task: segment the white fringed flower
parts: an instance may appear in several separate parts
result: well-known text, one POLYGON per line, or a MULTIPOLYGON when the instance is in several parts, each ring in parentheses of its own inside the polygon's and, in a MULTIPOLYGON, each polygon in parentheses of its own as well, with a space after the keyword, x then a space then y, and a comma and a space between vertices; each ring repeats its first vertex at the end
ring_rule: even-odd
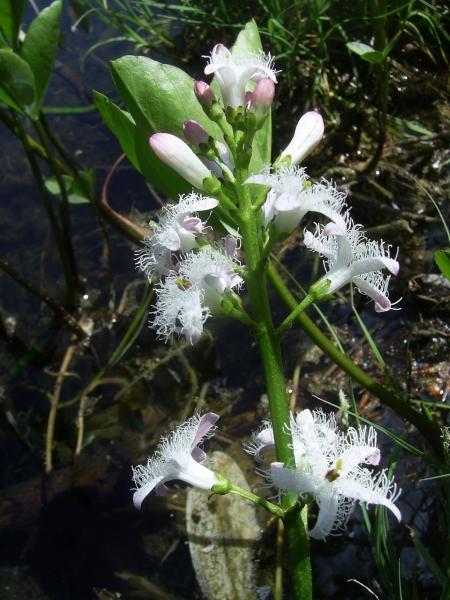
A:
POLYGON ((196 237, 204 232, 205 223, 196 215, 196 211, 200 212, 213 209, 219 204, 218 200, 192 192, 186 196, 180 195, 178 204, 169 204, 164 207, 165 213, 159 217, 159 223, 151 223, 154 232, 153 236, 143 239, 144 248, 136 252, 136 265, 150 277, 156 272, 163 276, 178 271, 178 265, 174 264, 171 252, 175 251, 188 252, 197 246, 196 237))
POLYGON ((306 213, 312 211, 322 214, 336 223, 341 227, 345 227, 345 222, 340 213, 345 205, 345 194, 338 191, 333 184, 324 180, 318 183, 311 185, 303 168, 289 167, 283 166, 277 171, 272 173, 266 168, 262 173, 249 177, 243 184, 253 183, 272 187, 268 194, 266 202, 262 207, 265 217, 265 227, 273 218, 276 229, 281 233, 292 233, 306 213))
POLYGON ((204 71, 207 75, 214 74, 218 82, 222 95, 223 101, 225 108, 230 106, 234 109, 245 106, 245 90, 247 82, 251 80, 257 82, 264 78, 268 78, 277 84, 276 72, 273 68, 273 58, 269 55, 265 55, 262 51, 259 53, 249 53, 248 55, 237 58, 222 44, 217 44, 213 49, 209 58, 209 62, 204 71))
POLYGON ((395 483, 388 478, 385 469, 374 476, 368 469, 359 465, 363 464, 378 465, 380 454, 376 444, 376 432, 372 427, 358 431, 350 427, 346 434, 337 430, 334 415, 326 416, 321 410, 315 411, 304 410, 291 420, 292 436, 304 447, 304 455, 296 457, 296 468, 285 468, 282 463, 272 463, 269 479, 284 492, 296 491, 304 502, 316 501, 319 511, 317 521, 313 529, 307 533, 315 539, 323 539, 331 533, 343 528, 350 512, 356 500, 372 504, 380 504, 391 510, 400 522, 401 513, 394 504, 400 494, 395 483))
POLYGON ((348 283, 353 282, 361 292, 370 297, 375 303, 375 312, 387 312, 392 306, 388 296, 388 286, 390 275, 385 279, 380 269, 387 268, 392 274, 397 275, 399 268, 399 263, 390 257, 389 247, 384 247, 384 242, 379 243, 367 239, 359 226, 355 226, 347 213, 345 227, 338 227, 332 223, 325 226, 317 225, 315 234, 305 230, 304 237, 304 242, 307 247, 319 253, 326 258, 325 265, 327 272, 313 287, 319 286, 323 281, 330 281, 330 286, 327 290, 327 294, 332 294, 348 283))
POLYGON ((211 313, 208 307, 203 306, 204 292, 195 286, 184 286, 184 282, 176 276, 170 276, 156 289, 157 297, 156 310, 152 313, 154 317, 152 326, 156 331, 158 337, 167 340, 171 339, 174 333, 184 335, 192 345, 198 342, 203 331, 203 325, 211 313))
POLYGON ((146 466, 140 465, 133 467, 133 480, 136 486, 133 498, 134 506, 139 509, 146 496, 154 489, 157 495, 168 496, 172 491, 164 484, 169 481, 178 479, 205 490, 210 490, 215 484, 219 483, 214 473, 203 465, 207 454, 197 446, 204 440, 211 437, 216 429, 215 424, 219 417, 213 413, 207 413, 201 417, 198 415, 191 418, 174 430, 169 436, 161 438, 161 444, 153 457, 149 457, 146 466))
MULTIPOLYGON (((189 281, 193 286, 202 291, 202 304, 210 310, 212 315, 217 316, 223 314, 221 304, 224 296, 229 292, 239 290, 244 280, 235 272, 235 265, 230 257, 224 248, 215 250, 210 246, 206 246, 197 253, 191 253, 185 256, 180 266, 179 272, 179 276, 184 279, 189 281)), ((228 236, 226 242, 225 248, 230 246, 229 238, 233 240, 232 236, 228 236)), ((234 240, 233 250, 234 255, 235 242, 234 240)))

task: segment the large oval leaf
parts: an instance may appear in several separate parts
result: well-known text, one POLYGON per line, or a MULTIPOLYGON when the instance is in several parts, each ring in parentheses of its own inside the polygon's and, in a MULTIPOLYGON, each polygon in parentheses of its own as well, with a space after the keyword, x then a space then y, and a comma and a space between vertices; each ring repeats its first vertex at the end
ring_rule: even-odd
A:
POLYGON ((122 110, 100 93, 94 91, 94 100, 106 124, 117 137, 122 149, 136 169, 142 173, 144 177, 170 198, 177 199, 180 193, 187 193, 192 190, 190 184, 163 162, 159 160, 150 148, 148 139, 149 135, 146 127, 138 129, 130 114, 122 110))
POLYGON ((36 110, 36 94, 34 76, 28 64, 16 54, 7 49, 0 49, 0 97, 5 103, 19 111, 24 113, 32 119, 35 120, 38 114, 36 110))
POLYGON ((0 0, 0 29, 14 50, 17 51, 18 43, 18 36, 23 20, 27 4, 27 0, 0 0))
POLYGON ((29 28, 24 41, 21 56, 29 65, 34 75, 36 91, 36 110, 39 111, 43 103, 52 72, 59 40, 59 35, 62 7, 62 0, 57 0, 48 7, 41 11, 37 17, 33 20, 29 28))

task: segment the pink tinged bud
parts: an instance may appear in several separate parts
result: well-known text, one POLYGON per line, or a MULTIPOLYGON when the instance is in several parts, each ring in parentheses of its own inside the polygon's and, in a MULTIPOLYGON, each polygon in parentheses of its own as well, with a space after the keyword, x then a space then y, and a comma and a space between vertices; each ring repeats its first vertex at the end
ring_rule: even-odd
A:
POLYGON ((260 119, 268 115, 271 105, 272 105, 275 93, 275 84, 270 78, 264 78, 258 82, 252 94, 249 110, 259 119, 260 119))
POLYGON ((294 136, 287 148, 283 151, 280 158, 282 159, 287 156, 291 156, 291 166, 296 166, 302 162, 317 146, 323 137, 324 131, 324 124, 321 115, 313 111, 306 113, 300 120, 296 128, 294 136))
POLYGON ((207 131, 197 122, 193 120, 187 120, 183 125, 183 132, 187 140, 193 145, 199 149, 200 144, 207 144, 209 140, 209 135, 207 131))
POLYGON ((202 107, 210 107, 216 100, 215 95, 212 89, 206 82, 202 81, 197 81, 194 87, 194 92, 198 101, 202 107))
POLYGON ((211 172, 189 147, 186 143, 174 135, 166 133, 156 133, 149 138, 150 146, 158 157, 165 163, 172 168, 196 188, 203 189, 203 180, 212 176, 211 172))

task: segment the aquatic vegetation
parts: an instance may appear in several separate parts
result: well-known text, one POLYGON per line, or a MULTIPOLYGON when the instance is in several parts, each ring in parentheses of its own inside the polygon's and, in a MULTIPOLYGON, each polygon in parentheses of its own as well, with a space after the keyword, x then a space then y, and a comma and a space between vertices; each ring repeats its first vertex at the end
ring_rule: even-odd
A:
MULTIPOLYGON (((405 210, 403 197, 388 193, 381 175, 367 176, 385 151, 384 167, 400 149, 384 145, 389 126, 410 127, 404 119, 389 120, 388 76, 395 70, 404 31, 413 32, 424 49, 424 36, 410 2, 402 21, 392 21, 395 12, 364 15, 354 30, 346 13, 337 27, 332 6, 312 7, 310 23, 302 16, 294 22, 305 31, 317 25, 316 35, 285 46, 292 32, 283 26, 289 10, 262 30, 278 57, 263 52, 254 21, 247 24, 232 47, 226 30, 208 46, 200 35, 194 54, 206 53, 204 77, 215 77, 210 83, 195 80, 178 68, 141 56, 126 56, 111 63, 111 72, 122 102, 118 106, 96 91, 95 104, 135 168, 169 199, 158 212, 127 218, 110 208, 107 190, 122 158, 116 159, 104 183, 100 199, 96 194, 96 167, 83 168, 58 139, 44 115, 44 103, 56 49, 62 4, 56 1, 19 34, 25 2, 9 2, 0 19, 3 36, 0 119, 22 144, 44 204, 63 270, 63 288, 43 268, 50 245, 42 253, 41 272, 29 255, 15 268, 1 257, 0 268, 52 309, 59 335, 56 353, 46 335, 30 334, 28 347, 15 331, 21 317, 0 314, 5 351, 17 362, 7 373, 0 395, 8 428, 48 477, 56 466, 72 464, 70 488, 83 480, 85 466, 108 439, 107 459, 116 466, 113 450, 123 444, 128 458, 120 458, 117 472, 137 454, 142 464, 133 468, 137 508, 151 491, 171 499, 155 501, 156 510, 184 514, 184 483, 200 488, 198 512, 191 505, 189 535, 198 537, 197 521, 207 514, 212 531, 223 526, 234 536, 233 515, 216 516, 243 507, 241 516, 253 532, 239 560, 250 564, 234 566, 244 580, 238 585, 254 597, 257 577, 250 548, 261 532, 254 518, 257 504, 264 536, 272 535, 272 522, 284 521, 294 597, 311 597, 310 538, 321 541, 344 530, 355 503, 360 501, 378 574, 374 578, 388 593, 419 596, 425 584, 412 573, 398 570, 398 560, 404 549, 403 521, 417 528, 418 519, 407 511, 409 480, 422 478, 413 468, 405 477, 400 448, 439 473, 439 498, 448 505, 448 437, 445 425, 448 370, 443 360, 433 400, 422 401, 426 383, 414 389, 414 378, 433 371, 416 364, 415 335, 403 325, 404 352, 379 327, 399 320, 389 311, 403 294, 411 315, 411 294, 399 289, 407 279, 418 300, 431 302, 438 311, 446 301, 445 285, 438 296, 422 290, 427 276, 410 278, 414 255, 408 235, 436 223, 421 208, 405 210), (212 435, 219 412, 227 424, 213 442, 213 449, 241 438, 259 416, 267 417, 245 449, 267 467, 265 488, 254 495, 225 460, 210 463, 200 445, 212 435), (363 407, 371 402, 374 426, 381 429, 376 415, 387 406, 416 428, 409 438, 384 430, 396 446, 391 458, 379 451, 373 426, 360 424, 363 407), (313 402, 305 389, 321 394, 327 380, 333 380, 332 398, 347 381, 351 401, 342 418, 305 407, 293 418, 298 381, 303 388, 298 400, 313 402), (250 410, 232 402, 213 345, 219 333, 238 366, 250 410), (93 208, 100 222, 95 251, 95 274, 87 274, 86 259, 90 237, 73 225, 72 218, 93 208), (117 300, 113 251, 132 259, 117 240, 131 239, 139 273, 126 272, 126 288, 117 300), (296 324, 324 355, 325 378, 314 381, 296 324), (337 63, 325 77, 328 49, 347 42, 345 80, 337 63), (357 93, 363 94, 367 121, 345 120, 341 108, 357 102, 357 93), (366 327, 353 286, 374 301, 375 311, 366 327), (24 366, 39 366, 39 386, 26 373, 19 401, 13 385, 24 366), (266 380, 249 374, 252 347, 259 348, 266 380), (372 27, 375 33, 371 46, 347 41, 372 27), (388 200, 369 209, 367 190, 381 190, 388 200), (25 413, 19 411, 37 387, 40 399, 25 413), (277 159, 272 155, 272 127, 282 141, 277 159), (351 148, 335 138, 352 130, 355 138, 351 148), (39 287, 18 272, 39 272, 39 287), (162 432, 172 430, 155 451, 151 449, 162 432), (359 325, 368 343, 362 348, 355 330, 359 325), (399 372, 397 355, 406 354, 404 372, 399 372), (112 243, 104 219, 117 230, 112 243), (207 413, 187 418, 202 405, 207 413), (364 80, 363 60, 372 69, 364 80), (237 336, 228 323, 239 320, 237 336), (268 393, 255 403, 255 380, 258 393, 268 393), (386 508, 399 520, 400 526, 387 516, 386 508), (382 224, 366 234, 365 225, 382 224), (292 386, 288 373, 296 362, 292 386), (150 312, 150 329, 142 332, 150 312)), ((277 600, 289 585, 282 577, 281 528, 277 539, 259 558, 277 600)), ((425 548, 426 530, 414 533, 413 544, 441 588, 447 587, 445 552, 425 548)), ((410 157, 427 143, 430 179, 446 172, 445 150, 432 165, 435 139, 430 132, 417 126, 410 157)), ((20 233, 36 254, 34 241, 22 218, 5 224, 20 233)), ((210 540, 196 549, 197 563, 206 553, 213 563, 219 551, 210 540)), ((428 333, 445 341, 446 324, 434 321, 428 333)), ((154 510, 149 499, 139 522, 154 530, 149 517, 154 510)), ((141 588, 164 597, 164 593, 139 576, 141 588)), ((174 539, 158 557, 161 566, 177 545, 174 539)), ((359 508, 350 524, 350 540, 358 525, 359 508)), ((169 44, 170 24, 157 41, 169 44)), ((437 27, 435 39, 445 40, 445 29, 437 27)), ((218 13, 212 11, 208 23, 213 28, 218 13)), ((224 551, 223 570, 233 557, 224 551)), ((235 537, 245 539, 242 522, 235 537)), ((116 18, 110 4, 107 18, 116 18)))

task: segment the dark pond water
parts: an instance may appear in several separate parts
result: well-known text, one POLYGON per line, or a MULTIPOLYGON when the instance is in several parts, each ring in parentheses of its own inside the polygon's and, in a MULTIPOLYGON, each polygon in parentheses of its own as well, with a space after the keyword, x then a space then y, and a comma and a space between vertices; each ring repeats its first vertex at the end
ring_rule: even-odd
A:
MULTIPOLYGON (((56 378, 71 342, 71 333, 60 327, 39 300, 4 273, 0 272, 0 307, 5 325, 0 346, 2 421, 0 427, 0 529, 2 536, 0 559, 0 599, 85 600, 92 598, 139 598, 186 599, 202 597, 189 556, 185 514, 186 491, 181 484, 169 500, 151 497, 139 513, 132 505, 131 465, 142 462, 175 423, 205 407, 221 415, 221 433, 209 443, 208 449, 225 451, 237 459, 252 485, 259 486, 250 460, 238 449, 261 419, 268 416, 261 370, 255 342, 242 325, 219 320, 210 325, 210 334, 194 349, 181 344, 170 347, 155 341, 153 332, 144 325, 122 361, 106 375, 110 378, 90 393, 85 423, 85 444, 75 472, 73 466, 76 438, 77 397, 111 356, 130 325, 145 291, 144 280, 134 269, 133 246, 108 227, 114 254, 114 277, 110 271, 104 234, 89 204, 72 206, 72 232, 80 274, 84 277, 85 315, 93 321, 92 352, 78 344, 69 363, 59 402, 68 404, 58 412, 53 447, 54 471, 45 478, 43 474, 47 421, 56 378)), ((402 220, 408 223, 388 241, 400 246, 402 273, 390 288, 393 300, 403 296, 402 311, 376 317, 362 296, 354 298, 367 326, 401 385, 411 384, 416 395, 426 400, 445 400, 449 374, 448 287, 442 278, 431 280, 419 275, 433 271, 432 252, 447 242, 430 202, 411 188, 406 171, 429 181, 446 216, 444 183, 449 181, 448 154, 438 143, 427 153, 420 143, 396 147, 395 158, 387 157, 372 177, 348 175, 349 161, 344 153, 328 171, 348 190, 354 218, 371 228, 402 220)), ((19 141, 3 127, 0 154, 3 217, 0 226, 0 254, 28 279, 61 301, 63 275, 49 225, 19 141)), ((93 32, 71 31, 73 19, 67 9, 62 23, 67 49, 60 49, 46 105, 90 107, 94 88, 114 99, 116 95, 108 70, 108 61, 134 50, 125 43, 106 44, 81 60, 86 50, 100 39, 106 40, 115 33, 94 22, 93 32)), ((371 596, 354 579, 371 588, 380 599, 386 597, 360 512, 357 508, 344 535, 312 545, 316 598, 366 598, 371 596)), ((77 114, 48 113, 48 120, 68 149, 86 168, 95 164, 98 190, 122 150, 93 109, 77 114)), ((289 389, 297 363, 302 365, 297 393, 297 407, 320 405, 313 394, 336 403, 339 388, 348 386, 347 377, 332 365, 295 328, 288 334, 284 351, 289 389)), ((403 453, 395 475, 404 491, 399 503, 404 523, 412 525, 430 551, 438 558, 442 552, 441 538, 433 535, 433 523, 439 518, 433 484, 419 481, 431 474, 421 462, 403 453)), ((117 170, 107 193, 111 206, 140 223, 160 206, 142 178, 125 160, 117 170)), ((352 314, 347 290, 327 312, 351 357, 376 379, 386 382, 352 314)), ((439 598, 439 588, 422 559, 417 559, 407 527, 393 526, 394 541, 402 551, 402 572, 408 580, 416 579, 423 598, 439 598)), ((255 550, 256 584, 262 598, 274 570, 277 527, 265 514, 258 513, 262 537, 255 550)), ((305 286, 311 280, 312 260, 296 239, 282 250, 286 263, 305 286)), ((356 387, 360 411, 400 434, 405 423, 356 387)), ((383 436, 379 439, 385 466, 393 445, 383 436)), ((420 438, 413 430, 408 441, 420 445, 420 438)), ((434 106, 428 126, 440 110, 434 106)), ((274 301, 278 317, 285 313, 274 301)), ((30 7, 26 23, 33 17, 30 7)))

